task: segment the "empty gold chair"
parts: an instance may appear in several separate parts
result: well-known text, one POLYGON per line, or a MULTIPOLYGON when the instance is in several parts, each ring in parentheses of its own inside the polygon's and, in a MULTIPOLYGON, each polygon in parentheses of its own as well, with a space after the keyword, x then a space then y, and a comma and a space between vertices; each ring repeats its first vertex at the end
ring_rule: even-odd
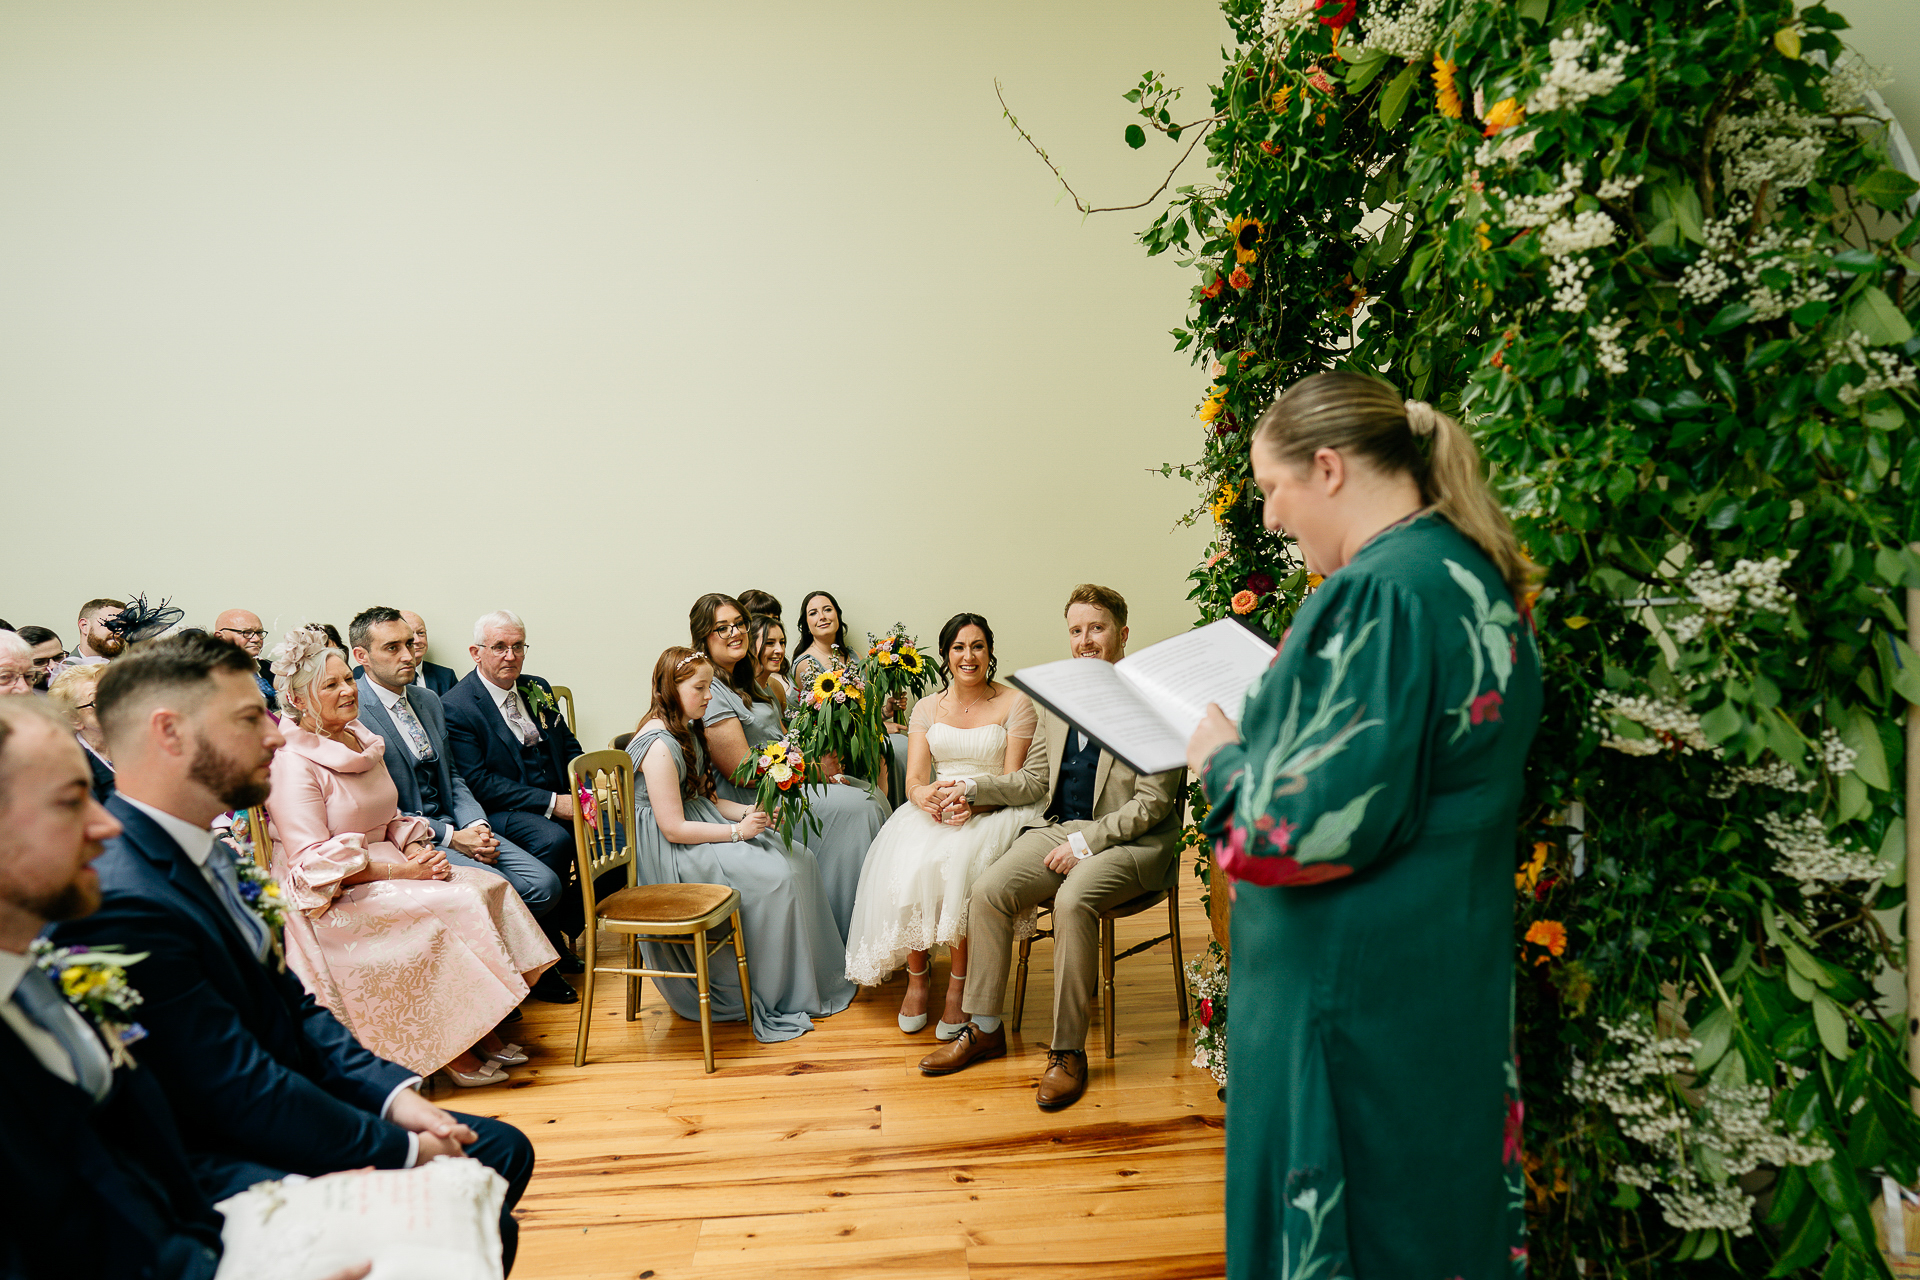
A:
POLYGON ((575 1066, 585 1066, 596 973, 616 974, 626 978, 626 1020, 633 1021, 639 1013, 641 978, 692 980, 697 984, 705 1071, 715 1071, 712 1043, 709 958, 728 943, 727 935, 709 942, 708 933, 729 922, 745 1007, 752 1007, 738 891, 727 885, 684 883, 637 885, 637 862, 631 839, 635 819, 634 774, 631 758, 623 751, 606 750, 576 756, 569 764, 569 780, 577 799, 582 788, 594 798, 592 819, 577 801, 573 820, 585 918, 583 942, 585 969, 576 1042, 575 1066), (640 967, 637 944, 642 940, 691 945, 696 969, 694 974, 640 967), (597 937, 603 929, 624 936, 624 965, 603 965, 598 958, 597 937), (597 879, 624 865, 627 885, 600 899, 595 892, 597 879))
POLYGON ((570 732, 577 734, 577 725, 575 713, 575 705, 573 692, 569 686, 561 685, 551 685, 550 690, 553 697, 558 702, 570 732))
MULTIPOLYGON (((1179 882, 1168 889, 1146 893, 1102 911, 1098 917, 1105 1058, 1115 1057, 1115 1006, 1114 973, 1116 963, 1171 939, 1173 979, 1180 1022, 1186 1023, 1190 1016, 1188 992, 1184 975, 1179 916, 1179 882), (1114 921, 1143 913, 1159 905, 1163 900, 1168 904, 1169 932, 1134 946, 1116 956, 1114 921)), ((1017 1032, 1021 1027, 1032 943, 1040 937, 1054 937, 1051 927, 1045 927, 1019 942, 1011 1028, 1017 1032)), ((1049 899, 1040 905, 1050 926, 1053 900, 1049 899)))

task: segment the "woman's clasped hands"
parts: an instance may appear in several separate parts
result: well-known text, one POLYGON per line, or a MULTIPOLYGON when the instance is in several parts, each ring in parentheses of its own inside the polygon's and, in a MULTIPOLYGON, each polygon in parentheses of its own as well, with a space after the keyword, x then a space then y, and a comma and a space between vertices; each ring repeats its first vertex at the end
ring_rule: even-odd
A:
POLYGON ((928 784, 915 790, 913 802, 935 820, 945 825, 960 827, 973 816, 974 811, 966 795, 965 782, 956 779, 928 784))
POLYGON ((403 851, 406 861, 399 864, 389 864, 388 878, 397 879, 450 880, 452 868, 442 851, 429 842, 422 840, 408 844, 403 851))

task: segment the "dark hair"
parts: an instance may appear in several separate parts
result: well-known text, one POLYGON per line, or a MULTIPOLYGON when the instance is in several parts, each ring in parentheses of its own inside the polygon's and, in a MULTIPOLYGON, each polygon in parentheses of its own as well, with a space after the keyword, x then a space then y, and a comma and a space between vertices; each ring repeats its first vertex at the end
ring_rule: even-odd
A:
POLYGON ((688 718, 680 702, 677 690, 680 682, 694 673, 700 664, 713 665, 703 650, 673 645, 662 652, 656 662, 651 679, 651 704, 636 726, 635 733, 652 720, 659 719, 680 747, 688 766, 681 790, 683 799, 699 794, 711 799, 716 794, 708 763, 704 722, 688 718))
POLYGON ((116 729, 125 732, 127 715, 139 710, 151 694, 185 692, 191 705, 197 703, 215 671, 228 671, 254 678, 258 670, 255 659, 236 643, 202 632, 189 632, 157 640, 113 662, 99 680, 95 693, 96 715, 110 745, 116 729))
POLYGON ((1075 604, 1082 604, 1100 608, 1109 613, 1118 627, 1126 628, 1128 614, 1126 601, 1116 590, 1095 584, 1083 583, 1074 587, 1070 593, 1063 614, 1075 604))
POLYGON ((777 616, 783 611, 779 600, 767 592, 757 589, 749 589, 739 593, 737 598, 750 617, 757 617, 765 615, 777 616))
POLYGON ((87 602, 82 606, 77 617, 84 619, 91 619, 94 614, 103 609, 108 608, 125 609, 126 601, 112 598, 95 598, 87 602))
POLYGON ((321 631, 327 638, 331 645, 350 657, 351 651, 344 641, 337 629, 331 623, 320 623, 318 624, 309 624, 311 628, 321 631))
POLYGON ((374 606, 362 611, 351 620, 348 633, 353 648, 367 648, 370 644, 372 626, 397 622, 406 625, 403 617, 397 609, 384 606, 374 606))
MULTIPOLYGON (((689 612, 690 643, 695 650, 711 659, 705 641, 715 632, 717 611, 723 605, 731 606, 738 612, 742 623, 750 626, 753 615, 734 597, 721 593, 708 593, 697 600, 689 612)), ((740 695, 749 708, 759 699, 755 688, 750 650, 725 678, 727 685, 740 695)), ((720 678, 716 662, 716 678, 720 678)))
MULTIPOLYGON (((785 637, 787 627, 777 614, 763 613, 754 615, 749 630, 750 641, 746 661, 752 664, 757 671, 759 656, 769 632, 775 628, 780 629, 785 637)), ((784 713, 786 706, 784 694, 778 685, 773 685, 766 691, 771 699, 784 713)))
POLYGON ((18 636, 27 644, 36 646, 49 640, 60 641, 60 636, 54 631, 45 627, 34 625, 30 625, 17 629, 18 636))
POLYGON ((808 607, 813 599, 824 597, 835 609, 838 625, 832 647, 843 654, 847 653, 846 633, 847 629, 845 613, 831 593, 821 590, 808 592, 800 605, 795 624, 799 634, 808 638, 802 649, 810 648, 813 642, 813 636, 806 620, 808 607))
POLYGON ((948 663, 948 655, 960 631, 968 626, 977 626, 983 633, 989 652, 988 682, 991 683, 997 668, 997 657, 994 652, 994 641, 992 629, 985 618, 976 614, 963 612, 952 617, 942 627, 938 640, 940 653, 939 661, 943 676, 943 688, 950 687, 952 678, 948 663))

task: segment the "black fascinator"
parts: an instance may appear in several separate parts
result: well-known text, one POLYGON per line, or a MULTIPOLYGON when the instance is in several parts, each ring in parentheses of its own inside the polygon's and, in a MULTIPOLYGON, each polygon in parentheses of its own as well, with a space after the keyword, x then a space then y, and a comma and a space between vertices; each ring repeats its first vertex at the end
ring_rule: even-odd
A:
POLYGON ((184 610, 171 606, 169 599, 163 599, 157 604, 149 604, 143 594, 135 593, 118 616, 104 623, 106 628, 129 643, 156 638, 178 624, 184 617, 184 610))

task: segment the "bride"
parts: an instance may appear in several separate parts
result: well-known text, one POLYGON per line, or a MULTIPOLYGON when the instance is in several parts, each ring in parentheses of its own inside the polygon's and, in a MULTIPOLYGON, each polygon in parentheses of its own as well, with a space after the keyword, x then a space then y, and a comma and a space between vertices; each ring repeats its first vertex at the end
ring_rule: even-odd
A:
POLYGON ((966 779, 1017 773, 1025 763, 1038 718, 1026 696, 994 681, 993 632, 984 617, 964 612, 946 622, 938 637, 946 686, 918 701, 910 717, 906 804, 895 811, 872 844, 860 878, 847 941, 847 977, 863 985, 878 986, 905 960, 910 981, 897 1021, 908 1035, 925 1028, 929 1003, 930 950, 938 943, 949 946, 952 970, 937 1038, 952 1039, 968 1021, 961 1004, 965 984, 967 911, 974 878, 1004 852, 1025 825, 1039 815, 1041 805, 994 809, 974 808, 967 801, 966 779))

